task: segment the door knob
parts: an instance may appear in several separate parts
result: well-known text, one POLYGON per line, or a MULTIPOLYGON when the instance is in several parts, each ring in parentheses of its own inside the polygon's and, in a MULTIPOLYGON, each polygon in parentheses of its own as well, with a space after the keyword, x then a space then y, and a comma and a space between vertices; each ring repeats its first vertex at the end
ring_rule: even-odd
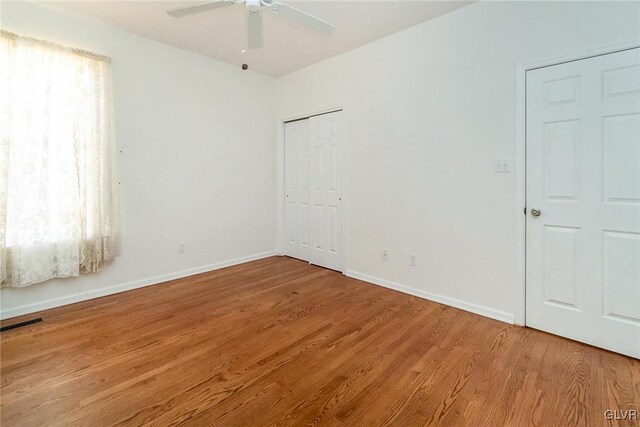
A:
POLYGON ((532 209, 531 210, 531 215, 535 217, 536 217, 540 216, 542 212, 540 212, 542 211, 534 208, 532 209))

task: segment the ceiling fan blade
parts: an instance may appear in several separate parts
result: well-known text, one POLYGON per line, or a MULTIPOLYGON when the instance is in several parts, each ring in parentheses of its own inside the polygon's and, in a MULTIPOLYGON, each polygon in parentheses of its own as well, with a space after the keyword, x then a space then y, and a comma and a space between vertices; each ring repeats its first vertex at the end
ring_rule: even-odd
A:
POLYGON ((259 11, 254 12, 249 12, 247 15, 247 39, 249 48, 259 48, 263 46, 263 37, 262 20, 262 16, 259 11))
POLYGON ((324 34, 330 34, 335 28, 335 26, 314 16, 291 6, 285 4, 275 3, 272 6, 272 10, 279 15, 293 20, 311 29, 324 34))
POLYGON ((175 9, 167 11, 167 14, 173 17, 181 17, 202 12, 223 7, 232 5, 236 4, 234 0, 215 0, 187 7, 175 9))

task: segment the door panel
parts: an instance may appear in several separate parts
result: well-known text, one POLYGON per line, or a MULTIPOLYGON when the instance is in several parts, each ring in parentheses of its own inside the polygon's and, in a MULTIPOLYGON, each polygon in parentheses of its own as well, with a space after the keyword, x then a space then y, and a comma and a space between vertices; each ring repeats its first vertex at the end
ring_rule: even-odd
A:
POLYGON ((342 269, 342 134, 342 111, 311 117, 309 121, 310 133, 309 137, 310 155, 310 171, 311 183, 310 202, 313 206, 311 220, 312 228, 310 258, 310 263, 341 271, 342 269))
POLYGON ((527 73, 527 259, 527 325, 553 333, 640 358, 640 48, 534 70, 527 73), (530 215, 531 208, 541 210, 541 216, 530 215))
POLYGON ((544 302, 568 307, 580 311, 576 306, 576 266, 580 264, 578 249, 580 242, 580 229, 570 227, 544 226, 544 261, 545 267, 543 280, 544 288, 544 302))
POLYGON ((284 132, 285 140, 285 239, 284 253, 289 256, 308 261, 309 257, 309 167, 308 120, 302 120, 285 124, 284 132))
POLYGON ((640 299, 640 288, 636 279, 640 276, 640 235, 632 233, 625 233, 606 231, 604 237, 604 316, 628 320, 632 322, 640 322, 640 310, 637 303, 640 299), (626 298, 620 298, 621 295, 626 295, 626 298))

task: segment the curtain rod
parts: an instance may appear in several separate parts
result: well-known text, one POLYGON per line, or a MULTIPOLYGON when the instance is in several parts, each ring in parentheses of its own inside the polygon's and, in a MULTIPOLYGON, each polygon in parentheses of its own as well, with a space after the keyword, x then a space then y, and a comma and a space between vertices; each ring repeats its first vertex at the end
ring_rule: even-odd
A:
POLYGON ((51 47, 60 50, 66 51, 76 55, 109 63, 111 62, 111 58, 107 56, 95 53, 87 50, 65 46, 57 43, 20 35, 4 30, 0 30, 0 36, 12 40, 22 40, 51 47))

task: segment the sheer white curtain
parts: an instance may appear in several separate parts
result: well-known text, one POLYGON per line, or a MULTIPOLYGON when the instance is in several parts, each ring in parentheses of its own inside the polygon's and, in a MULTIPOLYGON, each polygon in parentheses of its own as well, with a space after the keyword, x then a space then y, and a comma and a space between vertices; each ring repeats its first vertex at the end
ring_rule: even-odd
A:
POLYGON ((117 255, 119 247, 118 201, 115 167, 115 145, 110 64, 109 59, 92 53, 20 36, 3 31, 0 35, 0 244, 0 286, 22 287, 57 277, 68 277, 99 270, 117 255))

